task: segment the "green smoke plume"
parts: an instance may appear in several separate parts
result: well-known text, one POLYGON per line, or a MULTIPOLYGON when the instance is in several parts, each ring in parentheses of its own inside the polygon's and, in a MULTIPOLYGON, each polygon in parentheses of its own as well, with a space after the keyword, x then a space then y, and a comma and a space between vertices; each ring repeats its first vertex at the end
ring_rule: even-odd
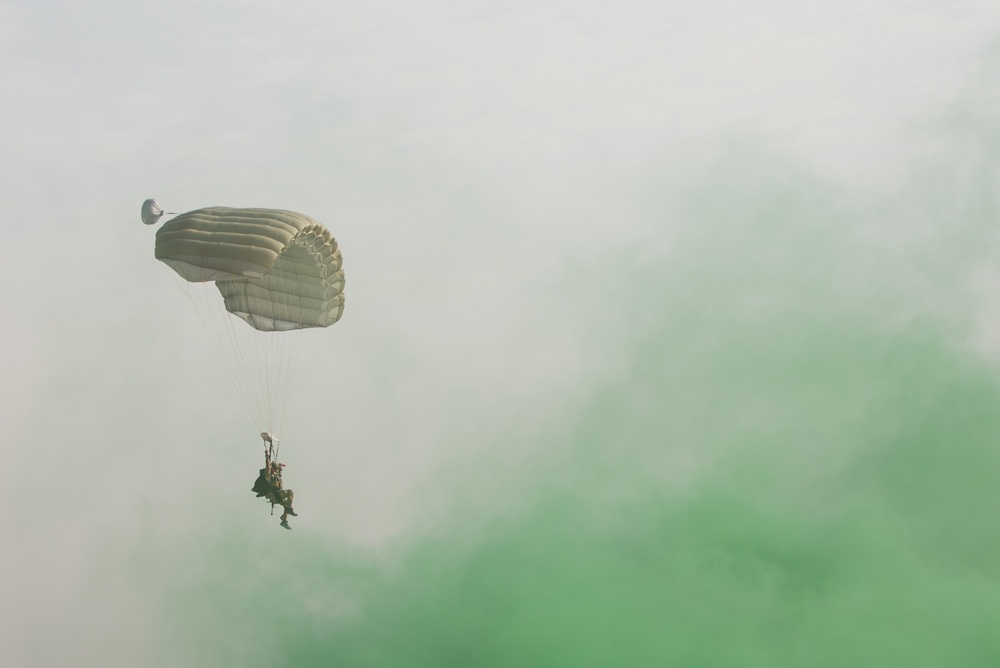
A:
MULTIPOLYGON (((447 522, 376 554, 307 538, 279 545, 236 529, 206 538, 200 547, 177 548, 161 610, 169 634, 196 648, 186 660, 199 664, 341 666, 990 666, 1000 664, 1000 535, 994 524, 1000 501, 1000 388, 996 370, 971 342, 981 304, 968 288, 970 276, 996 262, 996 154, 990 151, 951 151, 902 182, 896 194, 854 194, 751 142, 733 145, 707 164, 696 185, 678 192, 650 177, 645 196, 650 226, 670 241, 656 258, 627 250, 607 260, 611 287, 576 282, 552 290, 571 303, 586 303, 592 288, 614 296, 595 345, 616 363, 591 374, 581 410, 512 447, 518 463, 502 474, 469 463, 441 474, 439 484, 453 509, 447 522), (475 491, 496 475, 515 502, 494 504, 475 491)), ((996 134, 980 126, 971 133, 985 140, 996 134)))

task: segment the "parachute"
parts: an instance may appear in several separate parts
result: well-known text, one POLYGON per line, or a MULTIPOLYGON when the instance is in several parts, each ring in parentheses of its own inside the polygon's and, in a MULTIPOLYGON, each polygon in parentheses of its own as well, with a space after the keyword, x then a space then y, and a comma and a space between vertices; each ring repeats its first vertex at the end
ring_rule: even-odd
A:
POLYGON ((342 257, 336 242, 327 229, 311 218, 294 212, 270 209, 240 209, 210 207, 182 214, 161 227, 156 236, 155 256, 189 282, 214 281, 225 301, 225 309, 260 331, 281 331, 311 327, 326 327, 340 320, 344 308, 342 257))
MULTIPOLYGON (((279 436, 295 374, 301 361, 305 332, 321 330, 337 322, 343 314, 345 282, 340 248, 328 229, 308 216, 287 210, 255 208, 233 208, 213 206, 178 215, 161 226, 156 235, 155 257, 171 269, 195 306, 206 329, 215 334, 227 372, 261 432, 279 436)), ((164 212, 155 200, 146 200, 141 211, 144 223, 154 224, 164 212)))
POLYGON ((156 224, 164 213, 158 202, 154 199, 147 199, 143 204, 141 210, 141 217, 144 224, 149 225, 156 224))

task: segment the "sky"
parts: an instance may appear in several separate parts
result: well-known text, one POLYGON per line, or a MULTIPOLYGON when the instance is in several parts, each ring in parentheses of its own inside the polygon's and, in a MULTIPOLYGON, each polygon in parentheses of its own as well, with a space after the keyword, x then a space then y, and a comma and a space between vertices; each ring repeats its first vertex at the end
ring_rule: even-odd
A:
POLYGON ((1000 485, 1000 6, 984 0, 560 2, 346 2, 238 0, 79 3, 0 1, 0 197, 5 211, 0 381, 6 450, 0 473, 0 646, 11 666, 142 666, 994 666, 1000 663, 1000 485), (299 514, 287 532, 250 489, 261 463, 261 439, 192 306, 153 255, 155 229, 140 224, 139 205, 152 196, 174 213, 211 206, 291 208, 325 223, 341 245, 347 283, 344 319, 315 338, 289 403, 280 451, 299 514))

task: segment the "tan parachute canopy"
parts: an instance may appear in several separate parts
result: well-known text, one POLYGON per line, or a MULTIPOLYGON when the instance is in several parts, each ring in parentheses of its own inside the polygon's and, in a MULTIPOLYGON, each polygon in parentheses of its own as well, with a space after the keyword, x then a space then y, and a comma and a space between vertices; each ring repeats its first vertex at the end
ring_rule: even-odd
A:
POLYGON ((342 257, 336 241, 323 225, 303 214, 278 209, 209 207, 179 215, 162 226, 156 234, 155 256, 189 282, 214 281, 223 297, 226 309, 260 331, 281 331, 328 326, 340 320, 344 307, 342 257))

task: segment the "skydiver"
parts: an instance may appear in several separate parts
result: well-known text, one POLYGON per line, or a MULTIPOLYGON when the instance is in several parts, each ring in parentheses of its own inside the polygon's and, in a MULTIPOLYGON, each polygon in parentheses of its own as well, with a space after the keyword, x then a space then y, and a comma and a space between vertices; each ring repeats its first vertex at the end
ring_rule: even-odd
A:
POLYGON ((252 489, 258 497, 265 497, 273 505, 281 505, 284 511, 280 518, 280 526, 286 529, 291 529, 287 522, 288 515, 297 516, 293 508, 294 492, 289 489, 283 489, 282 474, 282 469, 285 465, 271 460, 270 453, 265 450, 265 467, 261 469, 252 489))

